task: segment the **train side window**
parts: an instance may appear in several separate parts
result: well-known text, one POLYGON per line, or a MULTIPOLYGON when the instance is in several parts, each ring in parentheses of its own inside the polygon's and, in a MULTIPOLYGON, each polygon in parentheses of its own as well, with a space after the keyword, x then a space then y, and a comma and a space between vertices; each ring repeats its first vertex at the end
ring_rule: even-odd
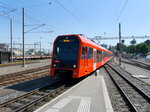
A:
POLYGON ((88 59, 88 47, 85 47, 85 58, 88 59))
POLYGON ((93 55, 92 56, 93 52, 93 49, 89 47, 88 50, 88 59, 92 59, 93 55))
POLYGON ((88 49, 87 53, 88 51, 87 56, 89 60, 91 58, 90 53, 90 48, 88 46, 87 51, 88 49))
POLYGON ((97 62, 99 62, 99 53, 97 49, 97 62))
POLYGON ((98 62, 97 61, 97 51, 94 51, 94 63, 98 62))
POLYGON ((99 50, 97 50, 97 62, 100 62, 101 60, 101 51, 99 50))
POLYGON ((81 59, 85 59, 85 47, 82 47, 82 54, 81 59))
POLYGON ((100 58, 99 61, 102 61, 102 51, 99 51, 100 58))
POLYGON ((91 59, 92 57, 93 59, 93 48, 90 48, 91 59))
POLYGON ((103 53, 103 58, 106 57, 106 52, 103 53))

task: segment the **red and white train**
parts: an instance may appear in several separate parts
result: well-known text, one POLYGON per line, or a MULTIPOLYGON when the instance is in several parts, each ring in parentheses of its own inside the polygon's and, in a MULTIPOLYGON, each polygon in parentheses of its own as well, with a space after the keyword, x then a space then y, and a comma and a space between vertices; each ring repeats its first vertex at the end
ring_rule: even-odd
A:
POLYGON ((58 74, 62 74, 64 78, 69 76, 73 78, 79 78, 87 75, 94 71, 106 63, 113 57, 113 53, 98 45, 90 40, 86 38, 81 35, 77 35, 73 34, 75 35, 62 35, 57 37, 54 42, 53 49, 52 57, 51 66, 50 76, 54 76, 58 74))

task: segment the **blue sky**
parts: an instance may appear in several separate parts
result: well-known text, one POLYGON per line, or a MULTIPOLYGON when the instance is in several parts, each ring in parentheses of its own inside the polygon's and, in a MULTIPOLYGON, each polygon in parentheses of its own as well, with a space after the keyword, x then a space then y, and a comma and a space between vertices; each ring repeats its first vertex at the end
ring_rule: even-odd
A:
MULTIPOLYGON (((13 9, 17 9, 17 11, 7 14, 14 20, 13 25, 13 41, 18 42, 22 41, 22 7, 26 8, 25 9, 25 24, 30 26, 26 26, 24 31, 26 31, 38 26, 33 25, 47 24, 33 32, 50 31, 55 31, 52 33, 25 33, 25 43, 32 43, 40 41, 40 37, 42 37, 41 42, 42 40, 42 47, 47 48, 49 47, 49 42, 53 42, 57 35, 68 34, 83 34, 91 39, 95 36, 108 36, 112 37, 114 36, 118 36, 118 23, 121 22, 122 26, 122 36, 129 36, 136 35, 134 36, 146 35, 150 35, 150 14, 149 16, 150 9, 149 4, 150 6, 150 0, 92 0, 0 0, 0 13, 8 12, 13 9), (124 6, 124 10, 120 13, 123 8, 124 6), (126 1, 128 3, 125 5, 126 1)), ((0 16, 0 42, 10 42, 9 29, 9 19, 3 16, 0 16)), ((119 40, 106 40, 101 42, 101 44, 115 45, 119 40)), ((139 39, 136 41, 139 43, 145 40, 139 39)), ((125 44, 129 44, 130 40, 125 40, 125 44)))

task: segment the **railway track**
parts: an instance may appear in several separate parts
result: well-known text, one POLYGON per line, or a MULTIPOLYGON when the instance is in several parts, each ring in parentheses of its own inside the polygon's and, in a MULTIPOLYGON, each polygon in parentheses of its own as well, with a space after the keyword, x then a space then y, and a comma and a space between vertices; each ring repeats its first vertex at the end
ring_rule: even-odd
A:
MULTIPOLYGON (((134 60, 128 60, 142 66, 146 67, 144 68, 150 68, 150 64, 138 61, 134 60)), ((150 69, 149 69, 149 70, 150 70, 150 69)))
POLYGON ((25 81, 33 79, 40 77, 49 75, 50 70, 49 69, 49 65, 41 67, 40 67, 28 70, 18 72, 9 74, 1 75, 0 78, 0 87, 4 86, 8 86, 9 85, 14 84, 25 81))
MULTIPOLYGON (((0 112, 21 112, 19 111, 23 112, 24 110, 24 112, 33 111, 38 108, 42 105, 53 99, 55 97, 60 94, 64 91, 68 89, 70 86, 71 85, 67 86, 70 82, 65 81, 67 80, 58 79, 60 80, 56 80, 52 83, 40 88, 34 90, 23 95, 16 98, 10 100, 6 102, 0 104, 0 112)), ((75 84, 74 82, 73 86, 75 84)))
POLYGON ((27 93, 15 98, 0 104, 0 112, 17 112, 22 110, 23 112, 23 110, 26 111, 23 109, 27 109, 27 107, 29 107, 34 104, 38 103, 38 100, 40 103, 42 99, 43 100, 50 95, 52 95, 57 91, 63 87, 63 85, 61 81, 62 80, 58 80, 56 81, 55 81, 52 83, 43 87, 36 89, 30 92, 27 92, 27 93))
POLYGON ((150 85, 143 85, 143 82, 141 82, 138 80, 130 76, 129 74, 125 73, 126 72, 121 70, 123 69, 118 69, 117 65, 108 64, 104 66, 106 67, 105 68, 108 73, 115 84, 119 89, 122 94, 123 94, 125 98, 128 102, 130 105, 132 111, 137 112, 150 112, 150 85), (115 69, 114 67, 115 65, 115 69))
POLYGON ((150 65, 148 64, 137 61, 133 60, 129 60, 125 61, 127 60, 122 60, 122 62, 136 66, 143 68, 147 70, 150 70, 150 65))

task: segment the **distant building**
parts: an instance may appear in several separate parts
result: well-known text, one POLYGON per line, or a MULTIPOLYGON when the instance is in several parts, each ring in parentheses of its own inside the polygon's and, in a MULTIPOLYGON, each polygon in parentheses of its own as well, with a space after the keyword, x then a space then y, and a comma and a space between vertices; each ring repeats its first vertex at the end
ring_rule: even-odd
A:
POLYGON ((8 45, 4 43, 0 43, 0 51, 8 51, 9 45, 8 45))
POLYGON ((10 60, 11 52, 5 51, 0 51, 0 64, 4 64, 10 62, 10 60))
POLYGON ((15 56, 19 56, 22 55, 22 51, 18 48, 13 48, 13 52, 15 56))
POLYGON ((24 53, 27 55, 35 55, 36 51, 34 49, 30 49, 24 53))

